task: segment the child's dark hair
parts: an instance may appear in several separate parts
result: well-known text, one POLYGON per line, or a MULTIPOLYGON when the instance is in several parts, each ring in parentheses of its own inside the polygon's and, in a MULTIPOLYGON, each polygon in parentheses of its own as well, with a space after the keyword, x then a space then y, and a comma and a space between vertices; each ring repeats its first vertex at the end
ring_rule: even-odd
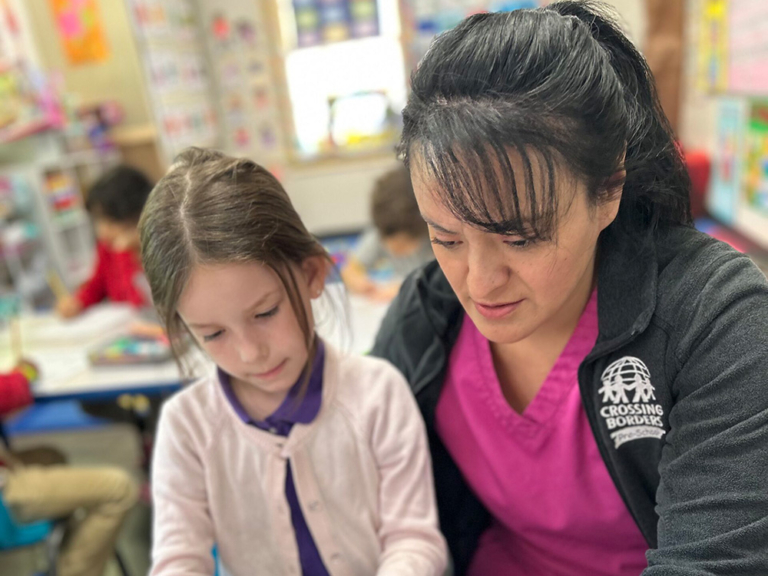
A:
POLYGON ((310 359, 314 357, 316 343, 291 265, 301 265, 308 257, 321 257, 331 263, 330 257, 316 239, 307 231, 278 180, 264 168, 250 160, 230 157, 216 151, 189 147, 177 157, 168 173, 160 180, 150 195, 139 224, 143 267, 150 285, 154 304, 165 325, 178 359, 180 337, 186 333, 186 328, 177 312, 178 302, 194 266, 207 264, 257 262, 267 265, 277 274, 285 288, 294 311, 306 338, 310 359))
POLYGON ((152 188, 152 184, 142 172, 132 167, 125 165, 120 165, 107 171, 91 186, 86 197, 86 208, 94 217, 106 219, 122 223, 137 223, 152 188))
POLYGON ((594 2, 558 2, 539 9, 474 15, 436 39, 412 76, 412 91, 404 112, 404 128, 399 152, 408 166, 414 162, 459 219, 493 233, 516 234, 529 239, 552 238, 558 224, 558 188, 568 184, 568 177, 555 182, 558 167, 586 181, 591 205, 614 196, 622 183, 623 191, 618 217, 612 226, 627 232, 690 222, 688 174, 668 122, 659 104, 652 75, 644 59, 615 23, 603 3, 594 2), (510 154, 523 166, 515 175, 510 154), (627 177, 618 178, 624 168, 627 177))
POLYGON ((400 167, 387 173, 377 180, 373 192, 371 202, 371 215, 374 225, 382 238, 390 237, 400 233, 405 233, 414 238, 420 238, 426 236, 428 231, 424 221, 420 214, 418 205, 416 201, 408 170, 403 167, 400 167))

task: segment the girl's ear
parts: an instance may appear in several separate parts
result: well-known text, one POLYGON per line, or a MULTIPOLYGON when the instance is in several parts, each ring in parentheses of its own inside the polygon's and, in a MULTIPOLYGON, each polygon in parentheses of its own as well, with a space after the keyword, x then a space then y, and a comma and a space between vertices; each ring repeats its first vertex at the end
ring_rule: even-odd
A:
POLYGON ((314 299, 321 295, 325 287, 326 279, 330 271, 330 262, 325 258, 321 256, 312 256, 305 259, 301 266, 302 271, 307 284, 310 297, 314 299))

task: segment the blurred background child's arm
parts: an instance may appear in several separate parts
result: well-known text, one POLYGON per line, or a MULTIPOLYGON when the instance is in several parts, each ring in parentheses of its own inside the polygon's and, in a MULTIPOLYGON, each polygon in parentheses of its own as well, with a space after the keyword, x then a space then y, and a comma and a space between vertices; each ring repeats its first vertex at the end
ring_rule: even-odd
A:
POLYGON ((375 292, 376 286, 369 276, 366 267, 354 256, 350 256, 348 261, 341 272, 342 279, 347 287, 352 293, 366 295, 370 295, 375 292))
POLYGON ((78 315, 85 309, 103 300, 106 295, 106 276, 104 252, 104 246, 98 245, 97 252, 97 261, 95 269, 91 276, 78 290, 75 294, 57 294, 56 312, 63 318, 71 318, 78 315))

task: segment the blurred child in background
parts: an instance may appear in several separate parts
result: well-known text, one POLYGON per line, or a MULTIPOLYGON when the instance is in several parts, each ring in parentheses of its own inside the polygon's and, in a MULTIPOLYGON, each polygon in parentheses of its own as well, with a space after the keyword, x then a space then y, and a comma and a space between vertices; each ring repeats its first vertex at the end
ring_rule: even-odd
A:
POLYGON ((63 297, 57 303, 57 312, 64 318, 74 317, 89 307, 105 300, 130 304, 138 308, 151 305, 138 253, 139 242, 137 229, 138 221, 147 198, 153 185, 142 172, 129 166, 121 165, 110 170, 98 179, 87 194, 86 206, 93 219, 98 243, 96 264, 93 274, 74 295, 63 297))
MULTIPOLYGON (((57 311, 64 319, 73 317, 90 307, 103 301, 118 303, 127 303, 143 311, 141 317, 125 329, 137 336, 153 336, 162 331, 151 308, 151 296, 141 265, 139 250, 138 224, 140 216, 153 185, 141 171, 126 165, 120 165, 107 172, 94 183, 86 196, 86 206, 93 220, 97 239, 97 255, 95 269, 90 279, 83 284, 75 294, 61 298, 57 304, 57 311)), ((125 398, 128 404, 122 406, 113 401, 101 401, 81 402, 81 407, 89 415, 117 422, 136 424, 150 435, 145 440, 147 452, 150 446, 161 399, 140 397, 141 407, 138 411, 133 405, 136 398, 125 398)))
POLYGON ((366 295, 379 300, 389 300, 395 296, 403 279, 411 272, 434 258, 426 224, 421 217, 407 170, 402 166, 387 173, 376 182, 372 195, 371 212, 373 227, 364 232, 357 248, 342 271, 342 278, 351 292, 366 295), (371 271, 382 263, 393 268, 394 278, 386 283, 376 282, 371 275, 371 271))

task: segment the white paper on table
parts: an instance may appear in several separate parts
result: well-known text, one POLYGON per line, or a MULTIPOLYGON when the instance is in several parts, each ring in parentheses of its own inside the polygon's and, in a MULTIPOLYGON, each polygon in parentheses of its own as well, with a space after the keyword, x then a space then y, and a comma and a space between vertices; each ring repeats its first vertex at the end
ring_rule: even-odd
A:
POLYGON ((46 387, 61 382, 66 381, 88 370, 90 366, 88 360, 86 351, 68 349, 66 350, 37 350, 30 352, 29 359, 36 364, 40 372, 40 379, 45 382, 46 387))
POLYGON ((122 305, 107 304, 93 307, 87 310, 79 316, 70 320, 64 320, 51 315, 23 317, 21 323, 22 340, 25 346, 67 345, 80 344, 87 346, 97 339, 101 339, 118 330, 127 330, 132 321, 136 317, 136 313, 130 306, 122 305))

